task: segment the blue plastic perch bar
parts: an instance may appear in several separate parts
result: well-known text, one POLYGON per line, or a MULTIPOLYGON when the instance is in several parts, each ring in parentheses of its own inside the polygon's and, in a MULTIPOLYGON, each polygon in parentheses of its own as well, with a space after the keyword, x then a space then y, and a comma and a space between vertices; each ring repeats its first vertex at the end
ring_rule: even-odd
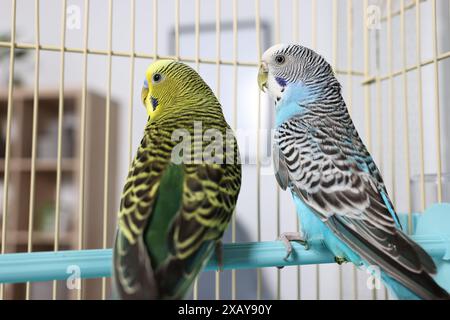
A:
MULTIPOLYGON (((65 280, 74 272, 75 268, 79 268, 81 278, 95 278, 111 276, 112 249, 101 249, 99 250, 76 250, 52 252, 17 253, 0 255, 0 283, 10 283, 58 280, 65 280)), ((242 269, 281 266, 329 263, 334 262, 334 258, 321 243, 315 243, 311 245, 311 249, 307 250, 301 245, 293 242, 293 253, 288 259, 284 261, 285 251, 284 245, 280 241, 267 242, 224 244, 223 261, 223 269, 242 269)), ((439 259, 450 253, 450 240, 437 236, 415 236, 414 240, 419 244, 433 257, 439 259)), ((214 256, 209 262, 205 270, 217 270, 217 260, 214 256)))
MULTIPOLYGON (((91 250, 23 253, 13 253, 0 255, 0 283, 13 283, 58 280, 65 280, 77 270, 81 278, 111 277, 112 249, 107 249, 91 250)), ((223 257, 223 269, 249 269, 267 267, 329 263, 334 263, 334 258, 320 241, 310 243, 311 248, 307 251, 301 244, 293 243, 293 254, 286 260, 284 259, 286 251, 284 245, 279 241, 272 241, 268 242, 259 242, 224 244, 223 257)), ((415 235, 411 237, 432 256, 439 266, 443 264, 448 268, 450 259, 450 232, 448 232, 450 224, 450 205, 444 204, 432 206, 424 215, 414 215, 415 235)), ((206 266, 206 271, 217 270, 217 260, 214 255, 206 266)), ((449 273, 446 274, 443 282, 450 284, 449 273)), ((406 216, 401 215, 401 220, 405 220, 406 216)))

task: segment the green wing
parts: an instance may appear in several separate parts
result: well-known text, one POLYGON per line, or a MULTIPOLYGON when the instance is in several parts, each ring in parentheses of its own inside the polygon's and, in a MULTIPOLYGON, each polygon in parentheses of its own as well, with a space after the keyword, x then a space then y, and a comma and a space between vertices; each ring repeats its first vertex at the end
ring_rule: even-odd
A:
POLYGON ((185 178, 184 166, 180 165, 169 164, 162 177, 155 205, 144 234, 145 245, 148 252, 155 275, 156 282, 158 287, 158 298, 183 298, 186 292, 190 287, 201 268, 209 258, 215 246, 215 242, 210 240, 203 241, 196 250, 192 250, 189 255, 181 257, 177 249, 179 242, 174 238, 176 226, 181 223, 186 225, 183 229, 187 227, 186 221, 182 218, 183 214, 183 198, 185 182, 185 178))
POLYGON ((160 160, 145 161, 154 157, 150 154, 159 148, 145 148, 141 146, 128 179, 122 200, 119 218, 119 228, 116 240, 114 264, 116 284, 121 298, 183 298, 191 286, 195 278, 207 262, 228 224, 234 209, 240 187, 241 169, 239 164, 209 164, 175 165, 161 160, 161 154, 154 155, 160 160), (141 152, 147 152, 147 156, 142 156, 141 152), (145 178, 142 172, 146 173, 145 178))
POLYGON ((121 299, 154 299, 158 297, 157 287, 151 262, 143 238, 143 234, 153 210, 162 176, 167 165, 166 157, 158 152, 162 146, 161 139, 157 139, 159 134, 156 129, 148 126, 129 171, 122 195, 118 220, 118 226, 113 255, 113 268, 115 289, 121 299))

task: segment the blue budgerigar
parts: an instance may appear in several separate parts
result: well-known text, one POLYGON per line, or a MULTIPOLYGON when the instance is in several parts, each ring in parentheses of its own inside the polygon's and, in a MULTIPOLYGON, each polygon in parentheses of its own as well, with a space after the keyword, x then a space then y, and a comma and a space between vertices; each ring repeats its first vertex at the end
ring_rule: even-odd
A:
POLYGON ((312 50, 296 44, 284 45, 280 44, 272 47, 263 54, 258 79, 261 90, 267 90, 275 102, 276 114, 275 127, 274 156, 277 180, 281 188, 290 190, 296 205, 301 225, 301 234, 286 233, 283 237, 290 253, 289 241, 293 240, 306 242, 320 238, 335 256, 338 263, 349 261, 358 266, 377 266, 381 272, 381 279, 398 299, 449 299, 449 294, 436 283, 431 276, 436 270, 435 264, 429 255, 403 232, 377 166, 360 138, 349 114, 341 92, 341 86, 335 76, 331 67, 324 58, 312 50))

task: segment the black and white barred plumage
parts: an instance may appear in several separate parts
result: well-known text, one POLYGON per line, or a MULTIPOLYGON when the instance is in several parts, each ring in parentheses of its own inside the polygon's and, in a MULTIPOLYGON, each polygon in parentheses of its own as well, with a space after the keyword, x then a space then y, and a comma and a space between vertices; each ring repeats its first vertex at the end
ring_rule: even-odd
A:
MULTIPOLYGON (((368 264, 377 266, 390 277, 419 297, 426 299, 449 299, 448 294, 434 282, 430 275, 436 272, 436 267, 426 252, 402 232, 398 219, 389 198, 379 170, 358 134, 348 112, 341 93, 341 88, 329 64, 319 55, 312 50, 299 45, 278 45, 267 50, 262 59, 262 72, 266 73, 264 83, 260 84, 262 88, 266 88, 277 103, 277 126, 275 135, 274 152, 277 181, 283 189, 289 188, 295 197, 301 200, 325 225, 336 237, 336 243, 326 243, 330 247, 339 247, 341 242, 347 246, 368 264)), ((360 262, 348 257, 343 257, 357 264, 360 262)))

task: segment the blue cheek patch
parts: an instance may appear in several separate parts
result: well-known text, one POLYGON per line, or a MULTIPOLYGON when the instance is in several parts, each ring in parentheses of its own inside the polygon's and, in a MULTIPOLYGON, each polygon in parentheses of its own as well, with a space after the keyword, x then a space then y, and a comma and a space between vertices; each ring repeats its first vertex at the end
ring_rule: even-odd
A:
POLYGON ((158 100, 156 98, 152 97, 151 96, 151 100, 153 111, 155 111, 158 105, 158 100))
POLYGON ((148 89, 148 82, 146 78, 145 79, 143 84, 144 88, 148 89))
POLYGON ((287 81, 284 79, 280 77, 275 77, 275 79, 280 86, 285 87, 287 85, 287 81))

